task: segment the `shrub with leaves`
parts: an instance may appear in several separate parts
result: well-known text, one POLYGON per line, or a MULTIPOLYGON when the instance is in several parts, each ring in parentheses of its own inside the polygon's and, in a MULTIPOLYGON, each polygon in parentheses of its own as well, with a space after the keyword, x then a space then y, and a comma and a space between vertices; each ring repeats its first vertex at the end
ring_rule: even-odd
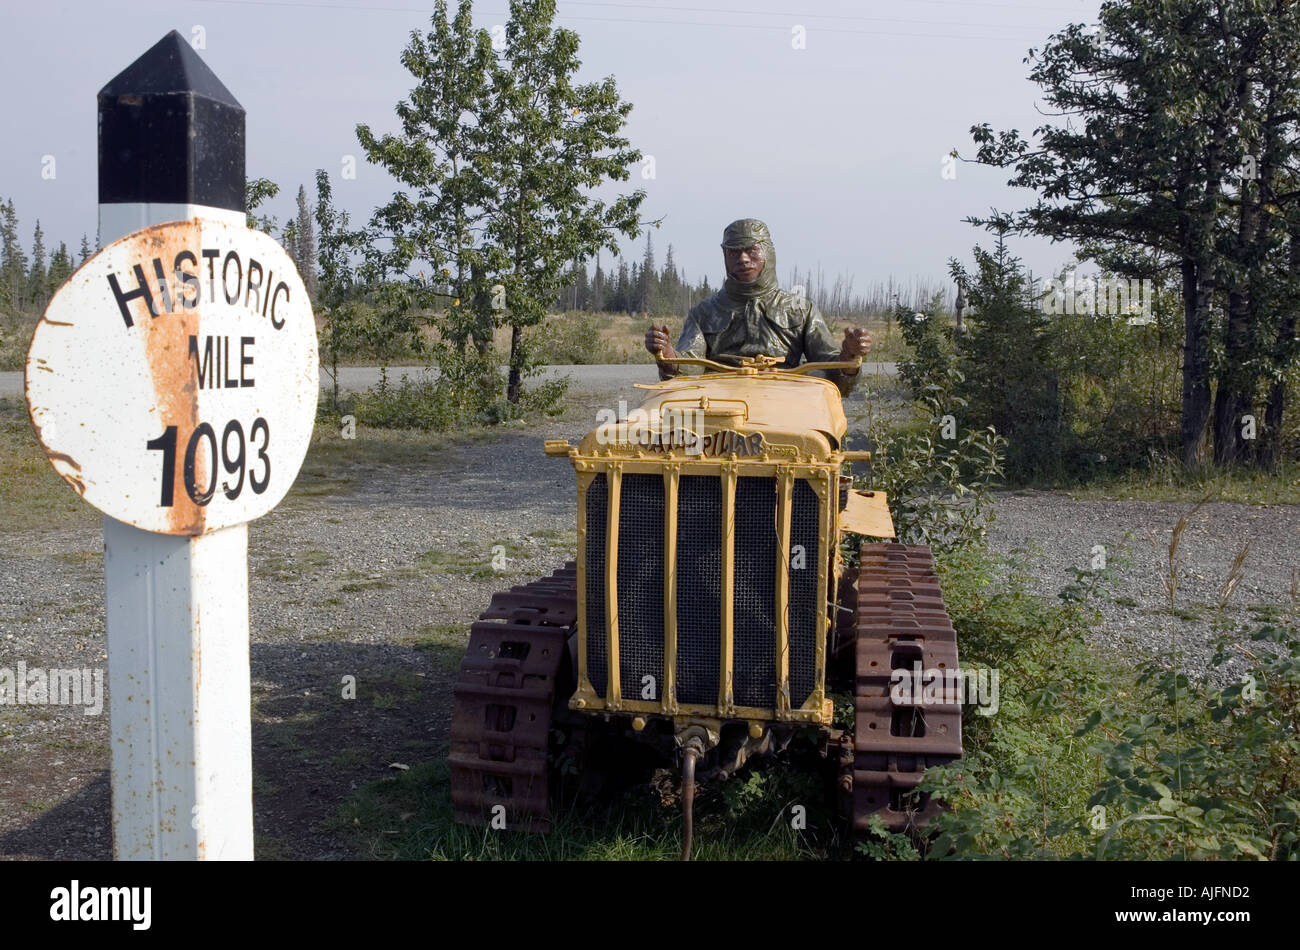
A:
MULTIPOLYGON (((1242 681, 1219 691, 1194 688, 1184 673, 1149 668, 1138 680, 1149 709, 1135 719, 1107 706, 1091 713, 1079 733, 1098 735, 1097 749, 1108 775, 1088 804, 1105 808, 1106 827, 1093 857, 1148 860, 1163 857, 1300 860, 1300 637, 1280 627, 1263 627, 1250 636, 1259 645, 1254 666, 1242 681)), ((1217 666, 1229 657, 1229 641, 1223 640, 1212 662, 1217 666)))
POLYGON ((589 365, 621 362, 619 357, 601 336, 601 324, 609 319, 576 311, 554 316, 531 328, 529 336, 533 357, 538 363, 556 365, 589 365))
POLYGON ((963 378, 955 368, 954 331, 947 319, 940 296, 936 295, 924 312, 915 312, 901 305, 895 309, 894 316, 904 340, 911 350, 908 358, 898 362, 898 372, 918 400, 933 397, 946 404, 955 384, 963 378))
POLYGON ((357 395, 351 409, 359 423, 382 428, 415 428, 444 431, 459 427, 496 425, 532 414, 556 412, 568 386, 567 376, 525 389, 520 402, 512 403, 507 400, 500 384, 505 361, 495 349, 480 353, 472 347, 462 348, 440 342, 433 345, 437 373, 415 378, 405 377, 395 384, 389 380, 387 369, 381 369, 380 383, 357 395))
MULTIPOLYGON (((928 772, 921 787, 950 804, 925 832, 908 840, 924 858, 1253 859, 1294 859, 1300 856, 1300 638, 1293 628, 1266 627, 1252 634, 1254 665, 1248 676, 1221 690, 1195 684, 1183 673, 1154 667, 1131 673, 1087 647, 1082 635, 1093 615, 1089 599, 1104 594, 1105 584, 1072 584, 1057 606, 1025 592, 1023 563, 998 564, 976 547, 940 554, 939 573, 962 647, 963 665, 988 665, 1001 670, 1000 706, 994 716, 966 715, 963 724, 966 758, 928 772)), ((876 835, 864 850, 877 858, 908 859, 908 848, 893 836, 876 835)), ((1216 667, 1227 661, 1232 648, 1226 638, 1211 663, 1216 667)))
POLYGON ((886 492, 897 536, 900 541, 946 547, 968 545, 982 541, 993 515, 993 501, 990 490, 1000 480, 1006 440, 989 428, 955 433, 952 439, 943 438, 954 423, 944 418, 946 406, 933 396, 923 399, 924 421, 919 428, 900 431, 874 425, 869 434, 875 447, 869 475, 858 486, 886 492))

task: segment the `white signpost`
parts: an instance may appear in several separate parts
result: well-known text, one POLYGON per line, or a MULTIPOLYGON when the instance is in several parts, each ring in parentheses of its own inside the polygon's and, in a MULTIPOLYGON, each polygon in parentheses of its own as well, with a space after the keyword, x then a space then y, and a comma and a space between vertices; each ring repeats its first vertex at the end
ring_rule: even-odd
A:
POLYGON ((27 361, 27 394, 34 427, 56 471, 104 514, 114 856, 123 860, 207 859, 250 860, 253 856, 247 546, 247 522, 270 511, 292 486, 310 440, 319 390, 317 340, 310 301, 290 258, 271 237, 244 227, 244 110, 175 30, 100 91, 100 238, 113 242, 83 264, 55 296, 35 332, 27 361))

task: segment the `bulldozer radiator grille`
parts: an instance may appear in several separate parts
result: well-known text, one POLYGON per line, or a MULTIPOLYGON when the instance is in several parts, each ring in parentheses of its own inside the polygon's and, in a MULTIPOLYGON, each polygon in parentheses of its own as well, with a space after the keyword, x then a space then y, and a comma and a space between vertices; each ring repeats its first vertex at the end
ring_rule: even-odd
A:
POLYGON ((775 565, 777 553, 776 518, 777 493, 775 478, 742 477, 737 479, 735 511, 733 616, 734 646, 734 686, 736 703, 746 706, 772 708, 776 705, 775 622, 775 565))
MULTIPOLYGON (((776 477, 741 476, 736 479, 732 551, 732 658, 734 703, 741 707, 771 710, 778 707, 777 575, 781 557, 788 563, 788 659, 790 707, 798 710, 812 695, 817 677, 817 639, 826 605, 820 585, 820 499, 807 479, 794 478, 790 506, 790 552, 778 552, 779 491, 776 477)), ((618 689, 624 701, 661 703, 665 686, 665 539, 666 485, 661 474, 624 473, 619 481, 616 552, 611 554, 609 540, 609 475, 596 473, 585 491, 584 571, 586 675, 597 697, 611 699, 607 571, 610 556, 615 558, 618 689)), ((683 474, 677 478, 675 700, 680 705, 714 707, 720 703, 722 658, 723 486, 719 476, 683 474)))
POLYGON ((817 494, 805 480, 795 480, 792 502, 791 533, 791 569, 789 573, 789 600, 790 702, 796 709, 805 702, 813 690, 815 679, 815 658, 818 614, 824 607, 818 588, 818 570, 822 554, 818 545, 819 504, 817 494), (802 560, 796 559, 801 547, 803 555, 802 560))
POLYGON ((622 481, 619 520, 617 568, 617 601, 619 624, 619 658, 621 691, 625 697, 658 701, 663 680, 664 644, 663 604, 664 600, 664 483, 661 476, 648 474, 626 474, 622 481))
POLYGON ((586 509, 587 523, 585 552, 586 560, 586 616, 588 634, 586 641, 588 677, 598 695, 605 696, 607 680, 607 645, 605 637, 605 593, 607 481, 604 473, 595 476, 586 492, 586 509))
POLYGON ((680 703, 714 705, 718 700, 721 645, 720 617, 721 559, 721 486, 718 477, 683 475, 680 480, 678 503, 677 570, 677 698, 680 703))

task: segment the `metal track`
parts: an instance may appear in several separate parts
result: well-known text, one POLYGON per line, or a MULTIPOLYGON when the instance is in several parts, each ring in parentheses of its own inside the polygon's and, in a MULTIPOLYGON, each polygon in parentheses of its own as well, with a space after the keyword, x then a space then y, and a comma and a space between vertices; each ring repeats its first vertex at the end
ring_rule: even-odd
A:
POLYGON ((508 829, 547 832, 551 829, 548 800, 548 746, 554 704, 569 697, 556 695, 557 683, 563 679, 566 641, 576 624, 576 564, 571 561, 551 576, 495 594, 478 621, 471 625, 469 642, 454 691, 449 760, 452 802, 456 821, 467 824, 491 824, 502 816, 508 829))
POLYGON ((891 697, 891 675, 896 668, 912 671, 918 662, 923 670, 951 674, 958 670, 956 635, 944 606, 929 547, 886 543, 862 544, 857 591, 855 718, 853 745, 853 828, 866 832, 871 815, 879 814, 887 828, 896 831, 924 825, 941 807, 937 801, 908 801, 907 792, 916 788, 926 768, 961 758, 961 706, 950 685, 943 697, 948 703, 923 705, 919 694, 902 703, 891 697))

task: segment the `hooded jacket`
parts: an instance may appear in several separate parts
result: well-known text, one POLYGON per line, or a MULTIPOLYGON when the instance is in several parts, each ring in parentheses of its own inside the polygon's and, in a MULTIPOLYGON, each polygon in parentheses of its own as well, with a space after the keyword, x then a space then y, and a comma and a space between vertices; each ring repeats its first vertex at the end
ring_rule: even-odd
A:
MULTIPOLYGON (((675 350, 681 357, 704 358, 736 366, 742 357, 765 355, 783 357, 782 368, 792 368, 803 362, 839 361, 840 348, 818 308, 805 297, 785 292, 778 285, 774 247, 766 225, 756 219, 739 219, 724 230, 723 248, 761 245, 766 260, 758 278, 750 284, 741 283, 728 276, 721 290, 691 308, 675 350)), ((822 375, 837 384, 843 396, 850 393, 858 377, 830 370, 822 375)))

